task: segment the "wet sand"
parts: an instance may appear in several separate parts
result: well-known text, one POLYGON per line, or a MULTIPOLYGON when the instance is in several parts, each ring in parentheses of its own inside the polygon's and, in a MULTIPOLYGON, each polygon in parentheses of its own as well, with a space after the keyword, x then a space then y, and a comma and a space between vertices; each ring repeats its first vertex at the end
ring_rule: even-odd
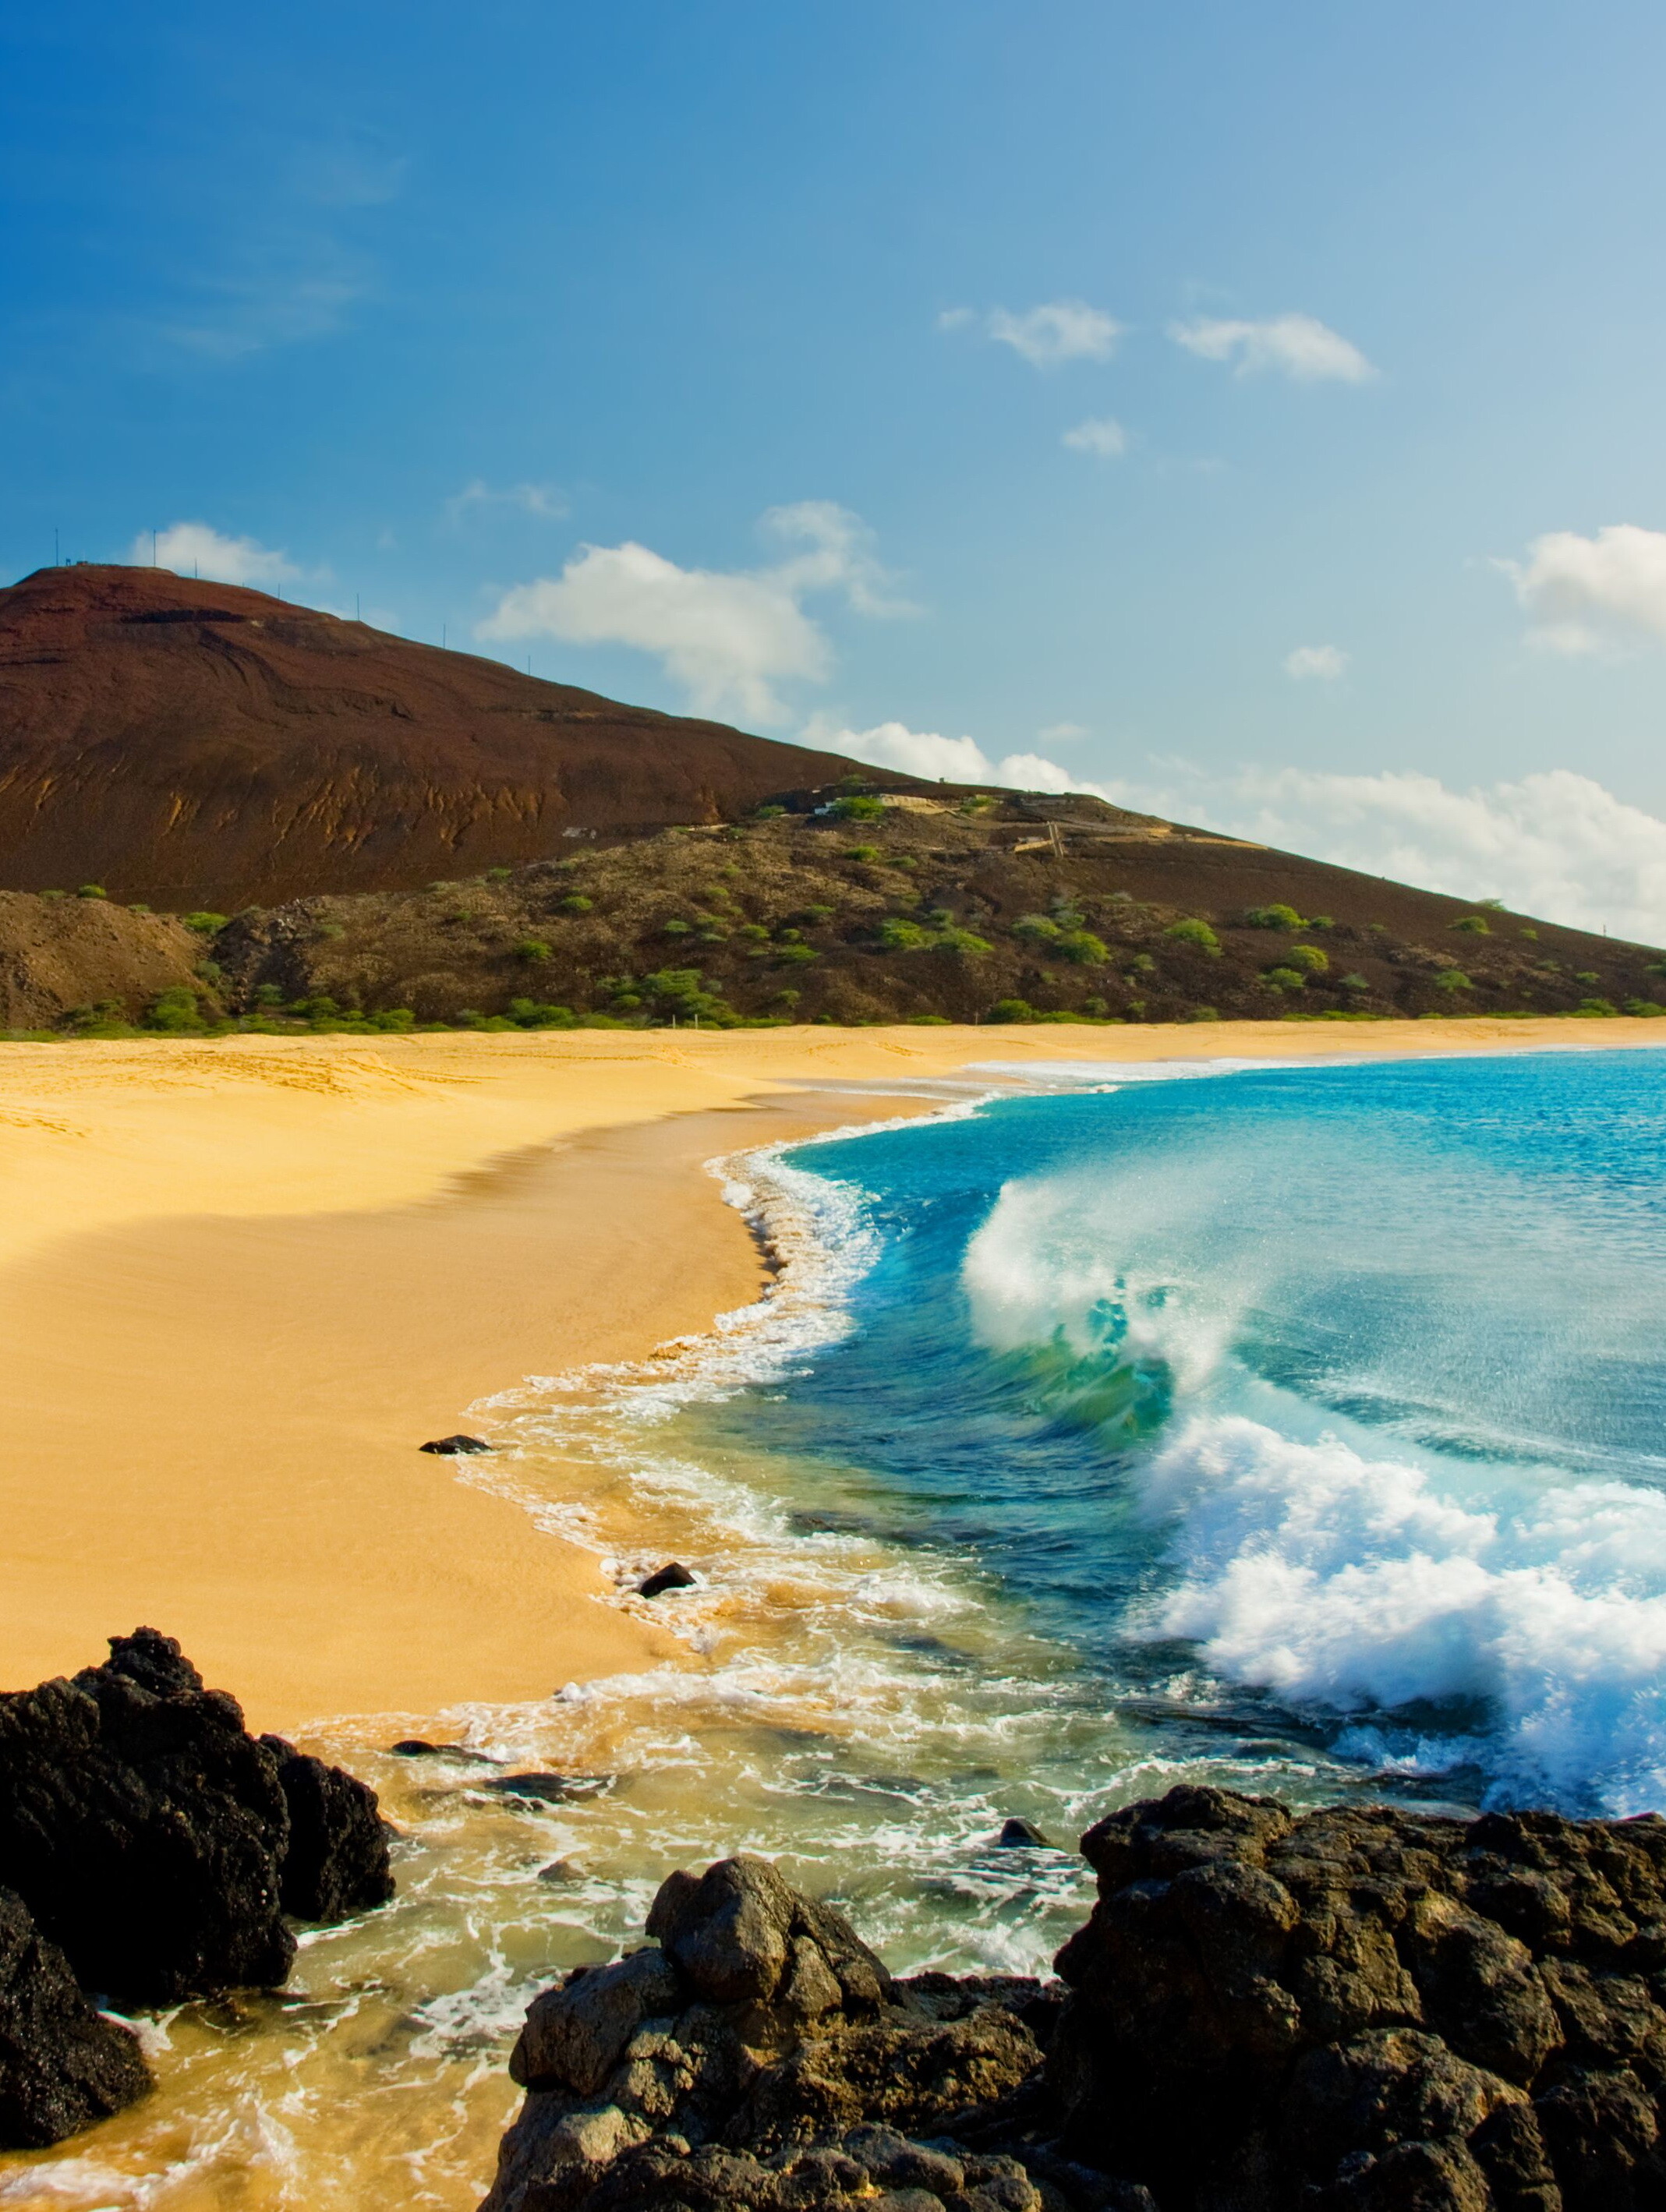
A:
POLYGON ((0 1052, 0 1387, 8 1444, 0 1463, 0 1686, 19 1686, 100 1657, 106 1636, 146 1620, 179 1637, 210 1680, 237 1692, 255 1726, 295 1729, 333 1714, 396 1714, 412 1728, 450 1705, 541 1698, 562 1683, 676 1659, 682 1646, 611 1605, 599 1559, 540 1529, 518 1504, 471 1485, 469 1463, 419 1454, 423 1439, 491 1420, 466 1408, 528 1376, 645 1354, 759 1294, 762 1256, 702 1164, 714 1155, 872 1115, 931 1109, 931 1094, 897 1097, 913 1082, 964 1081, 975 1063, 1236 1056, 1255 1058, 1666 1042, 1649 1022, 1437 1023, 617 1033, 8 1046, 0 1052))

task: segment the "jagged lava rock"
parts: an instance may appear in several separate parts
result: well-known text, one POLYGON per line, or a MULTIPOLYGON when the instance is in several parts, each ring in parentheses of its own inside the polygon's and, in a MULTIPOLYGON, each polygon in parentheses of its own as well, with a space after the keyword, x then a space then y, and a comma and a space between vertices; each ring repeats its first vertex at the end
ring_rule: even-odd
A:
POLYGON ((151 2084, 135 2035, 100 2014, 77 1985, 64 1952, 40 1935, 21 1897, 0 1888, 0 2149, 33 2149, 52 2145, 124 2108, 144 2094, 151 2084))
MULTIPOLYGON (((510 2067, 528 2095, 504 2141, 488 2212, 574 2212, 593 2197, 593 2209, 728 2204, 806 2208, 852 2191, 872 2196, 875 2160, 899 2191, 944 2185, 958 2212, 1037 2212, 1040 2198, 1021 2173, 985 2156, 976 2172, 1010 2183, 1012 2196, 986 2205, 963 2202, 966 2163, 906 2136, 935 2132, 957 2114, 993 2106, 1026 2083, 1042 2064, 1039 2044, 1018 2016, 972 1996, 957 2004, 943 1976, 930 2003, 910 1997, 836 1910, 794 1892, 769 1862, 744 1856, 715 1863, 701 1876, 673 1873, 657 1894, 647 1927, 658 1943, 605 1966, 580 1969, 533 2002, 510 2067)), ((927 2212, 900 2203, 885 2212, 927 2212)))
POLYGON ((129 2006, 157 2005, 233 1986, 277 1986, 286 1977, 295 1946, 283 1916, 332 1919, 384 1901, 392 1892, 386 1841, 373 1792, 353 1778, 307 1758, 278 1738, 252 1739, 234 1698, 207 1688, 173 1640, 146 1627, 112 1640, 107 1662, 29 1691, 0 1695, 0 1881, 20 1893, 43 1933, 62 1948, 83 1988, 129 2006))
POLYGON ((1082 1840, 1098 1876, 1098 1904, 1056 1961, 1072 1991, 1049 2052, 1047 2079, 1068 2154, 1137 2177, 1170 2212, 1277 2212, 1295 2204, 1334 2212, 1638 2212, 1666 2203, 1661 2124, 1666 2060, 1666 1826, 1658 1819, 1578 1822, 1541 1813, 1442 1820, 1384 1808, 1327 1808, 1299 1818, 1275 1801, 1184 1786, 1111 1815, 1082 1840))

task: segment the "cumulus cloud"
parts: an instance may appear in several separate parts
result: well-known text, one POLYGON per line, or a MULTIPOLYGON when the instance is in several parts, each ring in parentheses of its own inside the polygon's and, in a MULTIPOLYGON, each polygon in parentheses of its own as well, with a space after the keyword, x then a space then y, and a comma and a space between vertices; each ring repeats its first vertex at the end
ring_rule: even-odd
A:
POLYGON ((1618 799, 1595 780, 1563 769, 1467 790, 1450 788, 1432 775, 1408 772, 1358 775, 1250 768, 1224 776, 1183 769, 1160 781, 1115 782, 1104 792, 1119 804, 1201 824, 1356 869, 1469 899, 1494 896, 1520 912, 1651 945, 1666 944, 1666 822, 1618 799))
POLYGON ((1359 349, 1322 322, 1304 313, 1291 313, 1258 320, 1204 318, 1170 325, 1169 335, 1183 348, 1207 360, 1232 362, 1238 376, 1273 368, 1299 381, 1338 380, 1359 384, 1377 374, 1359 349))
POLYGON ((937 316, 937 327, 948 331, 976 326, 989 341, 1008 345, 1037 368, 1049 369, 1075 360, 1107 360, 1112 356, 1124 327, 1110 314, 1076 298, 1063 298, 1017 313, 1000 307, 981 317, 966 308, 948 309, 937 316))
POLYGON ((1122 424, 1111 417, 1091 417, 1063 433, 1061 441, 1066 447, 1089 453, 1099 459, 1120 458, 1128 449, 1128 435, 1122 424))
POLYGON ((1286 672, 1292 679, 1332 681, 1338 679, 1345 673, 1349 663, 1349 656, 1345 651, 1333 645, 1300 646, 1286 655, 1282 664, 1286 672))
POLYGON ((559 520, 569 513, 569 503, 557 486, 526 482, 496 489, 477 477, 445 502, 445 513, 453 523, 472 509, 490 507, 513 507, 539 519, 559 520))
POLYGON ((1530 542, 1526 562, 1501 562, 1531 623, 1534 640, 1548 649, 1571 654, 1601 653, 1630 639, 1666 640, 1666 533, 1626 524, 1605 526, 1589 538, 1572 532, 1549 532, 1530 542))
POLYGON ((735 712, 749 720, 775 724, 789 719, 775 686, 788 681, 822 682, 831 671, 830 649, 825 634, 800 603, 812 593, 836 593, 860 614, 885 617, 915 611, 889 592, 889 580, 874 556, 871 533, 858 517, 831 501, 807 501, 770 509, 762 520, 765 534, 792 548, 775 565, 746 572, 685 568, 635 541, 611 547, 582 545, 556 579, 542 579, 509 589, 475 635, 489 641, 546 635, 575 644, 623 644, 655 655, 702 713, 735 712))
MULTIPOLYGON (((264 586, 297 579, 301 573, 283 552, 266 548, 251 538, 231 538, 201 522, 182 520, 155 533, 154 564, 184 575, 197 575, 237 585, 264 586)), ((135 565, 151 565, 153 557, 152 533, 142 531, 133 541, 128 558, 135 565)))
POLYGON ((873 765, 927 779, 1058 793, 1080 790, 1108 797, 1110 793, 1073 776, 1057 763, 1037 753, 1010 753, 993 761, 974 738, 913 731, 898 720, 890 720, 860 732, 824 714, 812 717, 800 742, 818 749, 837 752, 873 765))

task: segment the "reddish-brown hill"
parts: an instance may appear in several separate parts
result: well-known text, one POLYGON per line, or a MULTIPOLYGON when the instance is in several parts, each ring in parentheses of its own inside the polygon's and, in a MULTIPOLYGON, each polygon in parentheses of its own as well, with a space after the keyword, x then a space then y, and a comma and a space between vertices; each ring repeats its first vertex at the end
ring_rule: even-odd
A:
POLYGON ((40 570, 0 593, 0 887, 30 890, 99 882, 118 898, 184 909, 275 903, 317 892, 388 891, 574 850, 567 830, 626 834, 731 817, 784 787, 835 781, 853 765, 837 757, 617 702, 576 688, 532 679, 495 661, 417 644, 248 589, 185 580, 165 570, 89 565, 40 570))

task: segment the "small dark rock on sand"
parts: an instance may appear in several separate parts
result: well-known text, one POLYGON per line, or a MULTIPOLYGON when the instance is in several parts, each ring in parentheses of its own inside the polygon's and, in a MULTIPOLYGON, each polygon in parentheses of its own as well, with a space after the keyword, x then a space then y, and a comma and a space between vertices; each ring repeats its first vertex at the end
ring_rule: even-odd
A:
POLYGON ((670 1590, 696 1587, 696 1579, 693 1573, 679 1562, 672 1561, 653 1572, 638 1587, 637 1594, 651 1599, 670 1590))
POLYGON ((486 1441, 466 1434, 458 1433, 444 1438, 425 1442, 418 1449, 424 1453, 445 1455, 471 1455, 491 1452, 495 1448, 486 1441))
POLYGON ((1049 1838, 1037 1826, 1020 1817, 1012 1816, 1005 1820, 996 1841, 999 1848, 1051 1848, 1049 1838))
POLYGON ((553 1772, 527 1771, 495 1778, 477 1785, 496 1795, 532 1802, 563 1803, 598 1795, 607 1786, 604 1777, 572 1777, 553 1772))
POLYGON ((500 1763, 486 1754, 454 1743, 435 1743, 423 1739, 409 1738, 398 1741, 389 1747, 391 1754, 404 1758, 441 1758, 458 1763, 495 1765, 500 1763))

